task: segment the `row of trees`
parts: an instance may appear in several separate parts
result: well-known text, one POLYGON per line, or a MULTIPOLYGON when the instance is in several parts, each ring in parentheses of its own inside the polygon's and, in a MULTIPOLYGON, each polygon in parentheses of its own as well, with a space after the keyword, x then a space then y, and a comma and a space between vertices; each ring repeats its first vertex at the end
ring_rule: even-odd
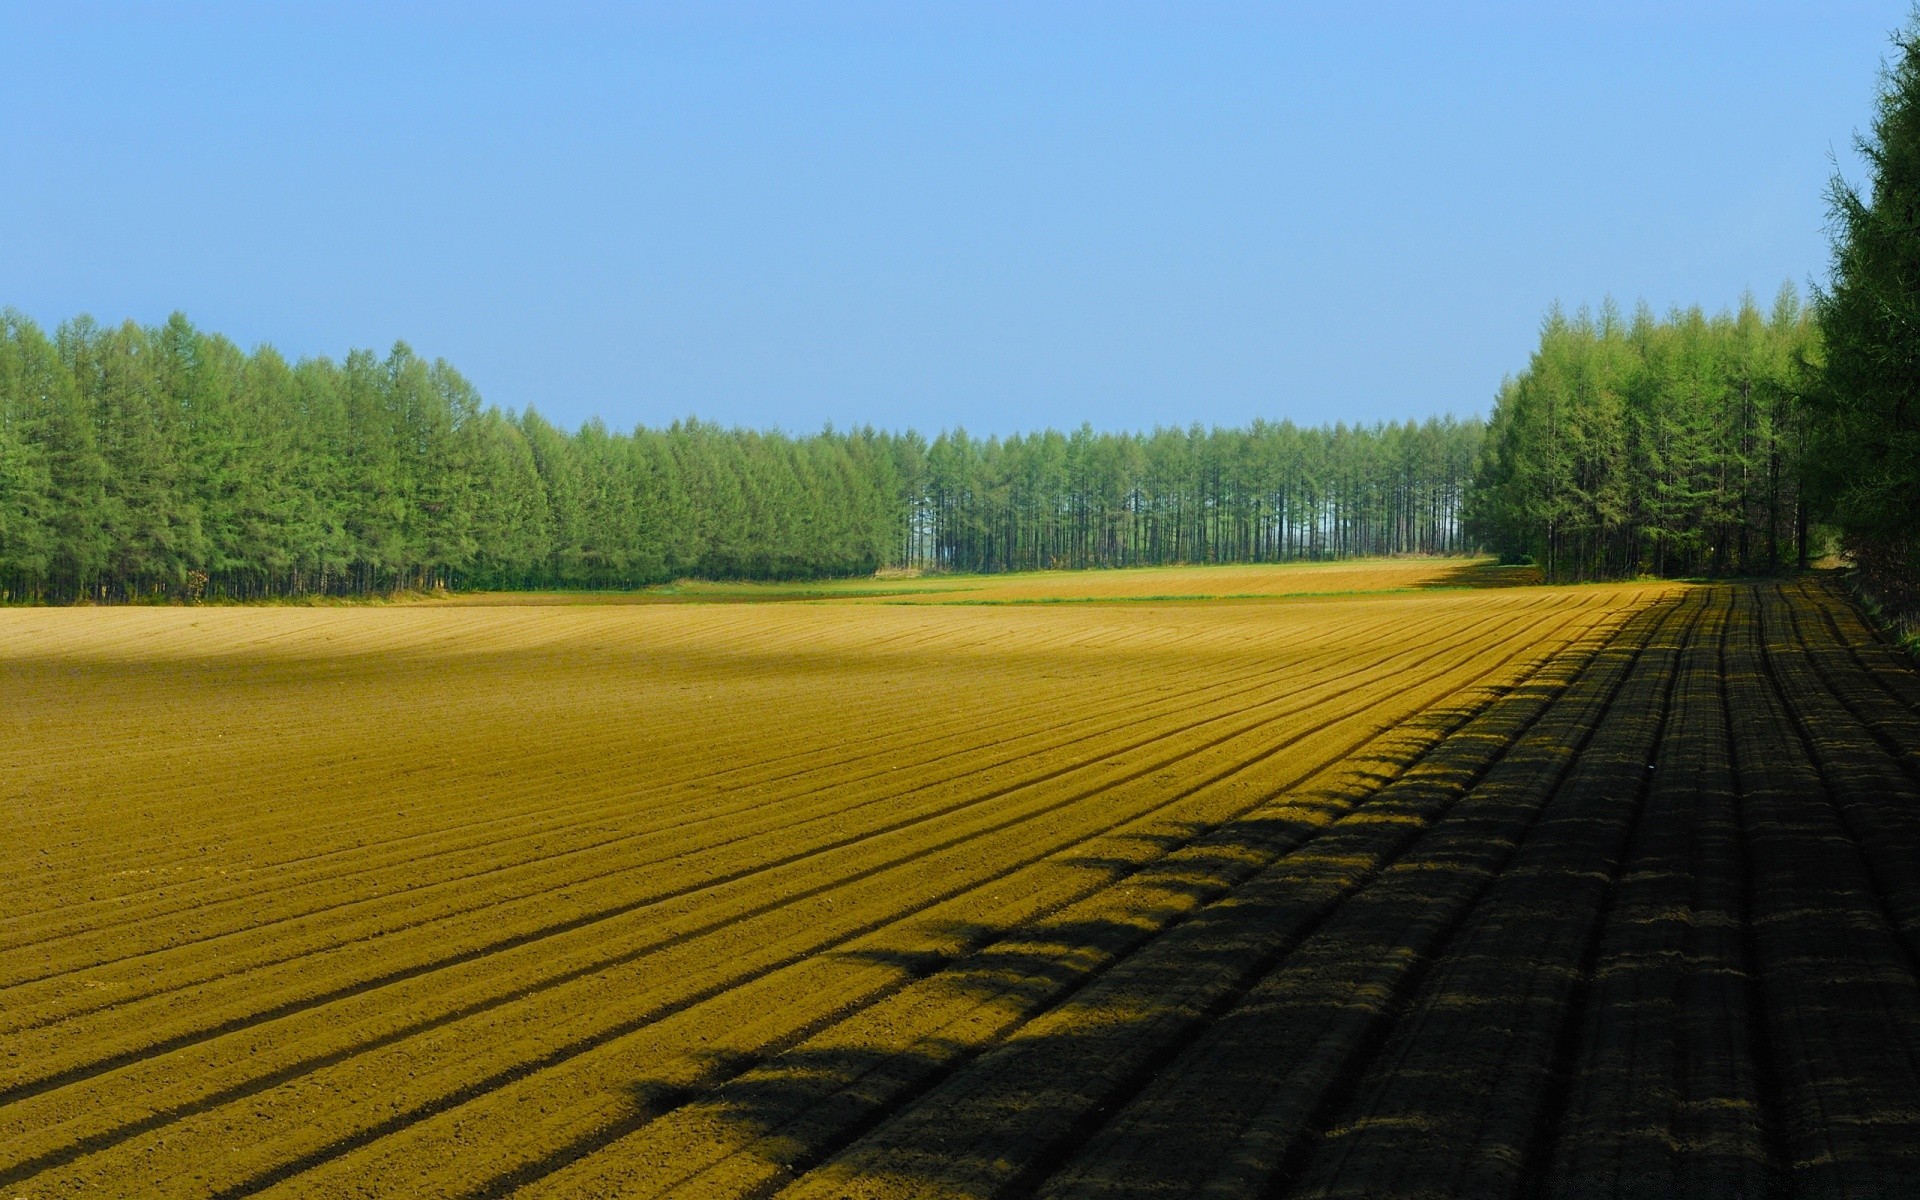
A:
POLYGON ((619 434, 596 422, 565 432, 537 415, 492 409, 455 369, 398 345, 384 359, 368 352, 290 363, 268 347, 249 352, 176 316, 155 329, 72 320, 51 336, 11 311, 0 318, 0 597, 16 599, 248 598, 438 587, 626 587, 686 576, 768 579, 863 574, 888 565, 967 570, 1289 559, 1465 548, 1459 516, 1480 430, 1478 421, 1316 429, 1261 423, 1245 430, 1160 430, 1145 436, 1080 431, 998 439, 853 431, 799 436, 726 429, 695 421, 619 434))
POLYGON ((1820 348, 1819 326, 1791 287, 1784 287, 1766 316, 1748 299, 1735 312, 1709 317, 1696 307, 1657 318, 1643 305, 1629 320, 1610 304, 1597 314, 1550 312, 1527 369, 1504 383, 1496 399, 1468 508, 1469 529, 1478 540, 1509 558, 1529 557, 1556 579, 1614 578, 1646 573, 1665 575, 1751 573, 1807 560, 1810 530, 1801 472, 1806 418, 1798 398, 1820 348))
POLYGON ((1244 429, 1160 429, 1148 435, 1095 433, 1091 428, 982 441, 960 432, 940 435, 921 455, 906 456, 912 508, 902 560, 916 566, 977 571, 1215 562, 1261 562, 1399 553, 1457 553, 1466 549, 1460 515, 1482 426, 1448 418, 1415 423, 1315 428, 1259 421, 1244 429))
POLYGON ((1829 195, 1834 241, 1830 281, 1806 308, 1785 288, 1767 317, 1745 302, 1736 313, 1710 318, 1693 309, 1658 320, 1643 309, 1626 321, 1610 306, 1597 316, 1550 314, 1528 368, 1500 390, 1467 508, 1469 533, 1508 556, 1532 556, 1556 579, 1756 571, 1808 560, 1811 520, 1830 523, 1863 582, 1898 615, 1920 619, 1920 242, 1920 10, 1915 11, 1881 80, 1874 126, 1858 143, 1871 177, 1863 190, 1836 176, 1829 195))
POLYGON ((0 595, 44 599, 349 594, 434 586, 617 585, 692 573, 763 577, 872 570, 892 547, 897 493, 888 444, 873 435, 795 439, 687 425, 619 437, 596 423, 566 434, 530 412, 516 417, 483 405, 471 385, 444 362, 427 363, 400 344, 383 360, 368 352, 290 364, 268 347, 249 354, 176 316, 159 328, 102 328, 83 318, 48 336, 16 313, 0 317, 0 595))

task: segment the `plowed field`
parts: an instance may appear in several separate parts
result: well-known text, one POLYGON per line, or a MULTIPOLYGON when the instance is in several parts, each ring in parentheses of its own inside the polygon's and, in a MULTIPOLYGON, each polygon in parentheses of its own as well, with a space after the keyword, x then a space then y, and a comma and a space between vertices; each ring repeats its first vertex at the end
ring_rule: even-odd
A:
POLYGON ((1299 586, 1299 568, 1248 569, 1227 589, 1208 571, 1006 581, 995 605, 875 603, 872 594, 792 603, 437 605, 351 608, 0 610, 0 1196, 1720 1196, 1920 1195, 1920 682, 1829 584, 1460 589, 1475 573, 1372 564, 1342 587, 1299 586))

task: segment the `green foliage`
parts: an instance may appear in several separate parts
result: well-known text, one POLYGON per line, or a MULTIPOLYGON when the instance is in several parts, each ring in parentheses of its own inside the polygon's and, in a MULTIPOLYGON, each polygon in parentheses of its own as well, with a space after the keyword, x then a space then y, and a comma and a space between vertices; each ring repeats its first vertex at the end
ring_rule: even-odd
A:
POLYGON ((1864 195, 1836 176, 1829 195, 1835 236, 1831 284, 1815 301, 1825 344, 1824 365, 1812 373, 1807 395, 1808 425, 1807 484, 1816 513, 1840 527, 1843 543, 1873 588, 1896 607, 1912 611, 1920 602, 1920 537, 1913 522, 1920 499, 1920 15, 1895 40, 1898 58, 1883 75, 1872 134, 1859 142, 1870 168, 1871 185, 1864 195))
POLYGON ((0 319, 0 440, 0 581, 46 576, 52 568, 55 532, 52 524, 53 482, 46 439, 47 410, 55 401, 49 393, 65 381, 58 373, 46 370, 51 349, 11 312, 0 319))
POLYGON ((1069 436, 1054 432, 980 441, 959 430, 940 435, 926 450, 914 501, 906 558, 916 565, 975 571, 1308 559, 1399 553, 1456 553, 1469 549, 1459 519, 1482 426, 1448 418, 1371 427, 1300 428, 1288 422, 1256 422, 1247 429, 1158 429, 1150 434, 1098 434, 1084 426, 1069 436))
POLYGON ((1527 370, 1504 383, 1497 397, 1466 517, 1473 534, 1508 561, 1533 560, 1556 580, 1773 571, 1805 555, 1806 527, 1800 488, 1798 391, 1804 362, 1817 354, 1818 332, 1792 287, 1785 287, 1767 317, 1748 299, 1736 311, 1709 318, 1695 307, 1658 320, 1643 306, 1628 322, 1611 306, 1569 319, 1556 308, 1548 315, 1527 370))
POLYGON ((1187 562, 1258 561, 1466 549, 1458 518, 1481 429, 1477 421, 1311 429, 1261 422, 1245 430, 1161 429, 1147 435, 1048 432, 981 442, 958 430, 934 439, 862 429, 802 436, 722 428, 692 419, 622 434, 594 420, 569 434, 530 410, 516 415, 489 408, 456 369, 397 344, 383 359, 367 351, 289 364, 268 346, 248 353, 176 315, 156 329, 69 321, 51 340, 17 313, 0 317, 0 599, 99 600, 374 593, 408 588, 633 587, 683 576, 772 581, 854 576, 896 566, 977 571, 1187 562))

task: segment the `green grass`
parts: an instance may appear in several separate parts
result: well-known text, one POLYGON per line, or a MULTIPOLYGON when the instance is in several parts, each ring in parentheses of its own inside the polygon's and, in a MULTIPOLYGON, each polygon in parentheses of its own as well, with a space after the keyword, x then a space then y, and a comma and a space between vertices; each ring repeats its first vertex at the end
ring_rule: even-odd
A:
POLYGON ((1451 560, 1447 576, 1416 583, 1395 580, 1376 587, 1320 588, 1288 586, 1288 582, 1329 571, 1415 565, 1404 559, 1361 559, 1270 564, 1215 564, 1013 572, 989 574, 957 573, 777 581, 683 579, 636 589, 543 589, 521 593, 473 592, 423 599, 462 604, 611 604, 756 603, 851 601, 989 606, 1105 603, 1249 601, 1507 586, 1534 581, 1532 568, 1501 568, 1489 558, 1451 560), (1273 574, 1273 590, 1180 590, 1212 574, 1251 571, 1273 574), (1125 590, 1157 577, 1165 577, 1171 588, 1142 593, 1125 590), (1115 585, 1115 594, 1102 594, 1107 581, 1115 585), (1060 584, 1060 594, 1050 594, 1050 584, 1060 584))

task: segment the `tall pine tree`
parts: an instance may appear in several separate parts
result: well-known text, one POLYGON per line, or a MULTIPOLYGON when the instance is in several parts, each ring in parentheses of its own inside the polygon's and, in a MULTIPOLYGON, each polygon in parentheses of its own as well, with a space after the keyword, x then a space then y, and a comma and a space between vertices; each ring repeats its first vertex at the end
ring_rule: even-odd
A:
POLYGON ((1920 535, 1913 524, 1920 501, 1920 17, 1895 37, 1898 58, 1883 72, 1872 133, 1858 142, 1872 176, 1864 193, 1836 177, 1830 192, 1835 237, 1831 281, 1815 301, 1825 344, 1825 366, 1814 373, 1808 395, 1809 416, 1806 473, 1811 503, 1841 529, 1845 546, 1871 585, 1909 613, 1920 605, 1920 535))

